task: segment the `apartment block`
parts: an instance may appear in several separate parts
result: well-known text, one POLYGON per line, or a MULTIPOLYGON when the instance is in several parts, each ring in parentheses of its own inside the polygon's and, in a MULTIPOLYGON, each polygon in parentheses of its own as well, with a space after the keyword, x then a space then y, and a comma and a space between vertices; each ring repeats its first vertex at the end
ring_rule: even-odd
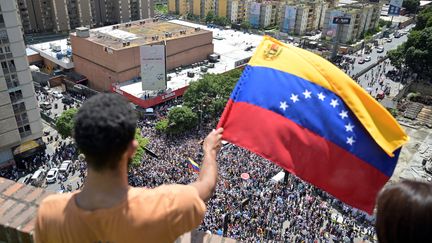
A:
POLYGON ((25 33, 42 32, 49 32, 53 31, 57 32, 68 31, 70 30, 69 17, 66 2, 66 0, 17 0, 18 7, 18 11, 21 15, 22 25, 25 33))
POLYGON ((15 1, 7 0, 0 0, 0 62, 1 66, 0 71, 0 163, 4 163, 12 160, 17 153, 16 148, 26 142, 31 147, 30 143, 39 144, 42 133, 42 125, 35 95, 34 88, 25 49, 20 19, 17 13, 17 5, 15 1))
POLYGON ((295 32, 296 19, 297 11, 297 6, 293 4, 286 4, 286 3, 281 5, 279 11, 279 15, 280 31, 285 33, 294 34, 295 32))
POLYGON ((309 19, 310 7, 304 4, 299 4, 298 6, 297 4, 296 19, 294 30, 295 34, 299 35, 303 35, 306 33, 309 19))
POLYGON ((229 17, 228 14, 228 7, 229 1, 227 0, 215 0, 215 13, 217 16, 224 17, 229 17))
MULTIPOLYGON (((210 11, 214 11, 215 7, 215 2, 212 0, 191 0, 190 3, 191 4, 190 9, 192 14, 199 17, 204 18, 210 11)), ((225 12, 226 14, 226 9, 225 12)), ((225 1, 227 0, 223 0, 225 1)))
POLYGON ((239 21, 238 13, 239 11, 239 1, 237 0, 229 0, 228 2, 227 17, 232 23, 236 23, 241 22, 241 20, 239 21))
POLYGON ((186 15, 190 10, 189 5, 190 7, 189 0, 168 0, 168 9, 169 13, 172 13, 180 15, 186 15))
POLYGON ((44 32, 67 32, 81 26, 100 26, 148 18, 154 16, 153 4, 153 0, 17 0, 18 8, 21 18, 23 28, 25 33, 44 32))
POLYGON ((150 18, 154 15, 153 4, 153 0, 90 0, 91 4, 90 4, 92 11, 93 21, 93 25, 98 27, 108 25, 132 21, 142 19, 150 18))
POLYGON ((356 41, 360 39, 362 35, 368 31, 377 27, 378 26, 380 10, 381 6, 379 3, 373 3, 369 4, 355 4, 345 5, 340 7, 332 8, 327 9, 325 16, 323 28, 323 34, 322 38, 326 39, 331 40, 336 37, 337 29, 337 25, 332 23, 334 17, 342 16, 351 18, 350 24, 346 25, 340 25, 339 27, 341 32, 339 41, 342 43, 346 43, 356 41))

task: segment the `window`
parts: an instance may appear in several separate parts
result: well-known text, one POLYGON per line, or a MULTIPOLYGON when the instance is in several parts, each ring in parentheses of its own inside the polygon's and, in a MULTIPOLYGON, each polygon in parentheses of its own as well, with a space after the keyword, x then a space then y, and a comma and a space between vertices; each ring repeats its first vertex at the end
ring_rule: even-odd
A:
POLYGON ((20 127, 29 123, 28 117, 26 112, 18 114, 15 115, 15 116, 17 123, 18 127, 20 127))
POLYGON ((27 136, 31 135, 31 130, 30 125, 25 125, 23 126, 22 126, 18 128, 21 138, 27 137, 27 136))
POLYGON ((22 91, 20 90, 16 90, 18 91, 11 92, 9 93, 11 101, 13 102, 11 103, 14 103, 22 99, 23 98, 22 91))
POLYGON ((2 14, 0 14, 0 27, 5 27, 4 19, 2 14))
POLYGON ((17 78, 17 75, 16 74, 12 74, 10 75, 6 75, 5 78, 8 89, 9 89, 19 86, 19 82, 17 78))
POLYGON ((6 53, 7 53, 11 52, 10 47, 9 45, 8 45, 4 47, 6 53))
POLYGON ((18 114, 26 111, 25 103, 24 102, 20 102, 22 103, 13 104, 13 110, 15 114, 18 114))

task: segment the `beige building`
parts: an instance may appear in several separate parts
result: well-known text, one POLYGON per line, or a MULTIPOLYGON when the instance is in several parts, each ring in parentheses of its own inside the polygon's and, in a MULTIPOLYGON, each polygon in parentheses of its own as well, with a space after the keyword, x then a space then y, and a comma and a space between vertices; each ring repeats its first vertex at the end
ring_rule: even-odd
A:
POLYGON ((268 1, 263 3, 262 3, 261 7, 260 20, 261 27, 265 28, 267 27, 276 25, 277 21, 277 16, 278 12, 279 2, 273 1, 272 2, 268 1))
POLYGON ((1 65, 0 72, 0 165, 12 160, 17 153, 17 147, 25 143, 24 147, 32 146, 32 142, 38 144, 35 140, 41 139, 42 133, 42 125, 35 95, 34 88, 26 54, 21 27, 21 23, 17 11, 15 1, 7 0, 0 0, 0 61, 1 65))
POLYGON ((152 44, 161 44, 166 43, 166 68, 170 70, 183 65, 188 65, 207 59, 209 54, 212 54, 214 50, 212 32, 197 28, 193 28, 168 22, 154 22, 150 19, 147 20, 93 29, 82 35, 80 31, 70 35, 71 44, 73 52, 75 71, 87 77, 88 78, 90 87, 99 91, 110 91, 113 84, 131 80, 139 76, 141 67, 140 56, 140 46, 152 44), (121 34, 118 30, 122 30, 121 34))
POLYGON ((308 24, 310 20, 309 15, 310 11, 310 7, 304 4, 298 4, 297 7, 296 19, 295 23, 294 32, 295 33, 298 35, 303 35, 306 33, 308 24))
POLYGON ((185 15, 190 12, 189 0, 168 0, 168 12, 180 15, 185 15))

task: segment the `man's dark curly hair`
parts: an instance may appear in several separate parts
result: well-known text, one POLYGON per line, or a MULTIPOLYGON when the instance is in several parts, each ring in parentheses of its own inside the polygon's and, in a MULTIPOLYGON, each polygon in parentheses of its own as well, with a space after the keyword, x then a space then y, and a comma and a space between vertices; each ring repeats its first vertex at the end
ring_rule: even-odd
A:
POLYGON ((85 154, 88 165, 93 169, 97 171, 108 169, 117 169, 120 158, 129 144, 134 138, 136 127, 137 118, 135 113, 127 101, 122 97, 116 94, 99 94, 92 97, 83 104, 76 115, 74 129, 74 137, 77 145, 80 151, 85 154))

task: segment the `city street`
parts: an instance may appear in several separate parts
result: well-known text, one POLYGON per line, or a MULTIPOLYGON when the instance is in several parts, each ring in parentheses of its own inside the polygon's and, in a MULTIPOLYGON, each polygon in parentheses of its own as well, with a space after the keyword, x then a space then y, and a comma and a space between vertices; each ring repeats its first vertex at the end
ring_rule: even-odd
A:
POLYGON ((368 66, 373 64, 377 62, 378 60, 378 56, 385 56, 389 50, 396 49, 396 48, 407 40, 407 35, 404 35, 399 38, 394 38, 392 34, 391 36, 392 42, 386 42, 385 40, 381 39, 379 41, 380 45, 384 46, 384 50, 382 53, 378 53, 375 46, 374 49, 373 47, 371 54, 366 54, 354 55, 352 56, 356 58, 356 61, 354 65, 354 69, 351 70, 350 75, 354 75, 368 67, 368 66), (370 56, 371 57, 371 61, 363 63, 364 64, 359 64, 358 61, 363 58, 363 60, 366 56, 370 56))

